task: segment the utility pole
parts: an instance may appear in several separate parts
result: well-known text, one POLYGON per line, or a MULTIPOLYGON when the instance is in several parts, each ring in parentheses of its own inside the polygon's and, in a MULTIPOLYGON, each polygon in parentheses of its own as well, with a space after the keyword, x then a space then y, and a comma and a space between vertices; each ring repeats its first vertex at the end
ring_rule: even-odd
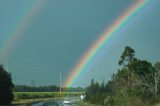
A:
POLYGON ((60 94, 61 92, 61 71, 60 73, 60 94))

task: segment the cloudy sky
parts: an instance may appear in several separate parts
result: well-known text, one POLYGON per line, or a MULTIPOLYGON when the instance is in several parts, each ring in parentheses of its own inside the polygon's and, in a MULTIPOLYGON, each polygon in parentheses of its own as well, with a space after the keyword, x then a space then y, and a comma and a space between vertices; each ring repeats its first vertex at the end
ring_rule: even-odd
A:
MULTIPOLYGON (((0 62, 6 69, 8 65, 8 71, 12 72, 12 76, 14 84, 31 85, 52 85, 59 84, 59 73, 62 72, 62 80, 65 80, 82 56, 89 48, 112 23, 127 10, 131 6, 138 0, 13 0, 15 1, 7 0, 0 0, 0 50, 0 62), (15 35, 11 34, 16 30, 21 30, 18 37, 10 37, 15 35), (3 49, 12 42, 14 38, 15 42, 11 45, 10 50, 3 49)), ((110 39, 108 45, 100 51, 96 58, 92 63, 92 67, 90 67, 87 75, 82 76, 73 86, 87 86, 90 82, 92 78, 100 82, 104 80, 106 81, 110 79, 113 73, 117 72, 118 66, 118 61, 125 46, 128 45, 135 49, 136 53, 136 57, 147 60, 153 63, 160 61, 160 13, 160 0, 153 0, 149 4, 144 7, 137 15, 130 19, 124 27, 110 39)))

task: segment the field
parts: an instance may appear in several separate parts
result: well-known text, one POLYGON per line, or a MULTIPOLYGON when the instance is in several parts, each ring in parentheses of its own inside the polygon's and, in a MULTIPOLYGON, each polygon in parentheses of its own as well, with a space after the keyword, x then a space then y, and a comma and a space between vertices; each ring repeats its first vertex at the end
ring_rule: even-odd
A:
POLYGON ((32 99, 47 98, 54 98, 57 99, 55 98, 68 97, 75 97, 79 96, 84 92, 60 92, 62 93, 58 92, 14 92, 14 98, 15 96, 14 100, 28 99, 32 99))

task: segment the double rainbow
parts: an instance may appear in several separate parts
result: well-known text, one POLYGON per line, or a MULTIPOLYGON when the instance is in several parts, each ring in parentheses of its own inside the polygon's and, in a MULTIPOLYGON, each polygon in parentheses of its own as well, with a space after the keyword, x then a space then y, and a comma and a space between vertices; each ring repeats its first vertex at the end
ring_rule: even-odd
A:
POLYGON ((150 1, 148 0, 136 0, 136 2, 120 16, 109 28, 107 28, 105 32, 100 36, 96 42, 92 45, 91 46, 80 59, 78 63, 71 71, 71 72, 67 79, 64 83, 64 87, 71 87, 76 81, 81 74, 85 72, 83 71, 89 71, 84 69, 86 69, 88 65, 92 63, 92 61, 96 55, 97 54, 98 54, 101 49, 105 47, 107 43, 111 36, 112 36, 117 32, 125 25, 129 22, 129 20, 133 18, 136 14, 138 14, 141 9, 142 11, 142 8, 150 1))
MULTIPOLYGON (((119 17, 110 27, 106 29, 105 33, 101 35, 98 39, 84 54, 80 59, 74 68, 72 69, 70 74, 64 84, 65 87, 71 87, 74 83, 78 77, 86 68, 91 62, 92 64, 92 59, 98 54, 101 49, 103 49, 107 43, 111 36, 112 36, 117 32, 125 25, 129 22, 129 20, 133 18, 134 16, 135 15, 139 13, 139 11, 151 0, 135 0, 136 2, 119 17)), ((13 29, 10 30, 6 36, 7 36, 6 38, 0 46, 0 56, 8 56, 8 55, 17 41, 18 41, 23 34, 23 33, 27 28, 31 22, 33 18, 41 8, 45 2, 45 0, 36 0, 32 3, 32 7, 25 12, 24 13, 13 29)))

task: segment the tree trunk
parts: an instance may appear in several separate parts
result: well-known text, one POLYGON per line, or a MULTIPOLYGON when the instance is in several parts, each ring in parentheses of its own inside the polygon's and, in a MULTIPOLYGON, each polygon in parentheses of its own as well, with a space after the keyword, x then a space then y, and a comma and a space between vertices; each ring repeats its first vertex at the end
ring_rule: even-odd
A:
POLYGON ((157 73, 155 71, 154 75, 155 73, 154 77, 156 78, 154 78, 155 82, 155 87, 154 92, 155 90, 154 95, 156 99, 157 91, 157 86, 158 82, 157 77, 157 73))

